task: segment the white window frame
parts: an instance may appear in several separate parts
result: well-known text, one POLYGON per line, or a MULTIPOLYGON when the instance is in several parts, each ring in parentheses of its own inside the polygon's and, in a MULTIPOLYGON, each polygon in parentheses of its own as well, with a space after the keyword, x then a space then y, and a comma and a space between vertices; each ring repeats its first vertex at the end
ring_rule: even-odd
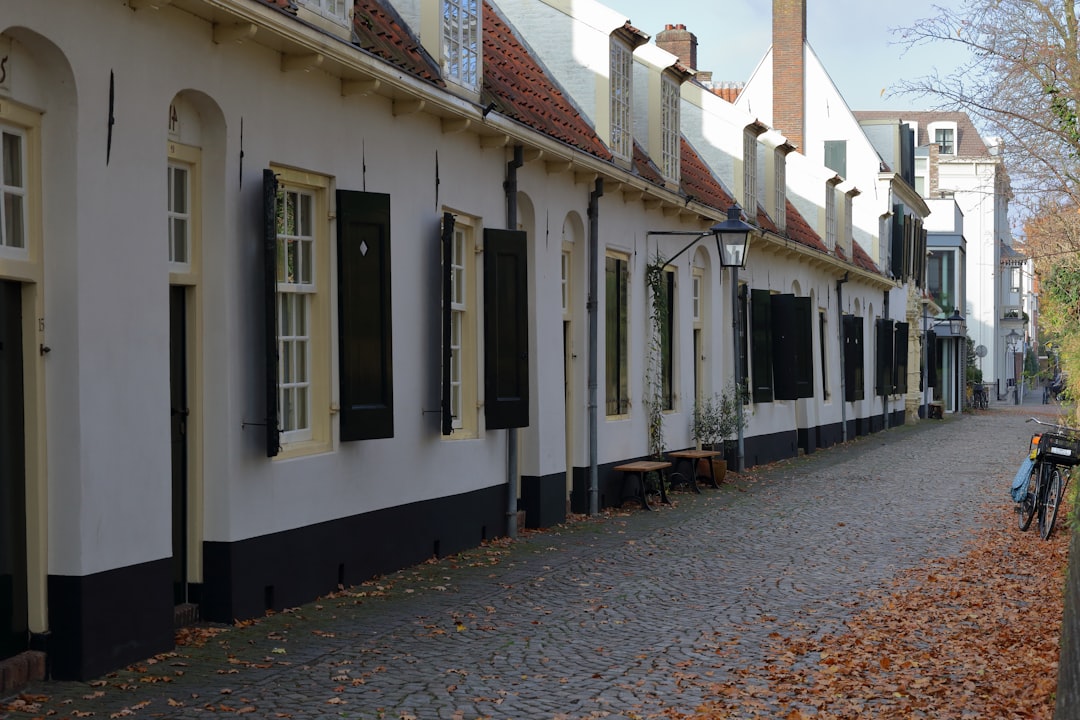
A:
POLYGON ((469 218, 456 213, 451 246, 451 273, 450 403, 452 418, 452 438, 476 437, 478 430, 478 361, 477 316, 480 311, 477 292, 477 277, 476 240, 478 229, 469 218))
POLYGON ((610 66, 609 70, 610 88, 610 149, 615 156, 628 160, 632 157, 633 150, 632 117, 632 49, 624 42, 613 36, 610 40, 610 66))
MULTIPOLYGON (((852 215, 853 201, 853 196, 849 193, 844 193, 844 245, 846 250, 853 253, 853 219, 852 215)), ((853 259, 849 255, 849 260, 853 259)))
POLYGON ((679 83, 669 75, 665 74, 661 77, 662 161, 662 172, 665 179, 678 182, 680 178, 680 161, 681 157, 680 134, 680 112, 681 96, 679 83))
POLYGON ((445 79, 474 91, 479 90, 480 84, 481 44, 481 13, 482 3, 478 0, 442 0, 441 10, 443 71, 445 79))
POLYGON ((168 256, 171 271, 188 273, 191 267, 192 233, 194 219, 192 204, 193 196, 192 189, 194 168, 188 163, 171 159, 167 164, 167 182, 168 256), (183 207, 179 209, 174 201, 178 198, 177 177, 181 172, 183 176, 181 196, 183 207))
POLYGON ((786 153, 778 149, 775 151, 774 160, 775 165, 774 172, 774 186, 775 222, 778 228, 782 231, 786 229, 786 153))
POLYGON ((301 4, 305 6, 310 11, 335 22, 342 24, 347 24, 349 19, 349 10, 352 3, 348 0, 300 0, 301 4))
POLYGON ((836 247, 839 229, 838 224, 836 201, 836 195, 837 191, 833 183, 827 181, 826 186, 825 208, 826 220, 826 246, 831 251, 836 247))
POLYGON ((316 196, 310 189, 281 185, 278 194, 278 202, 285 202, 285 210, 281 212, 277 230, 278 248, 278 269, 277 300, 279 371, 278 386, 282 443, 312 440, 312 344, 313 296, 317 289, 314 277, 316 256, 315 214, 316 196), (296 273, 290 275, 290 262, 295 263, 296 273), (290 214, 290 206, 297 208, 290 214))
POLYGON ((561 308, 564 320, 570 319, 571 307, 572 257, 570 249, 564 248, 560 255, 560 286, 561 308))
POLYGON ((758 179, 757 168, 757 148, 758 144, 757 133, 747 128, 744 132, 743 143, 743 183, 744 211, 749 218, 756 219, 758 211, 757 186, 758 179))
POLYGON ((30 237, 30 210, 28 198, 29 177, 28 168, 28 144, 26 132, 21 128, 7 124, 0 124, 0 255, 14 259, 26 259, 29 253, 30 237), (18 179, 8 177, 8 154, 3 139, 6 135, 18 140, 19 156, 18 179), (10 237, 9 227, 13 207, 17 207, 20 220, 19 245, 14 245, 10 237), (11 180, 15 180, 20 184, 14 184, 11 180))
POLYGON ((692 287, 691 294, 692 316, 692 323, 695 328, 700 328, 702 319, 701 306, 702 298, 701 294, 703 285, 703 271, 695 267, 692 271, 692 287))
POLYGON ((939 146, 939 155, 954 157, 958 154, 958 132, 957 123, 953 121, 938 121, 927 124, 928 142, 939 146), (938 138, 938 133, 947 132, 951 134, 951 144, 952 148, 951 152, 945 152, 942 148, 942 143, 938 138))

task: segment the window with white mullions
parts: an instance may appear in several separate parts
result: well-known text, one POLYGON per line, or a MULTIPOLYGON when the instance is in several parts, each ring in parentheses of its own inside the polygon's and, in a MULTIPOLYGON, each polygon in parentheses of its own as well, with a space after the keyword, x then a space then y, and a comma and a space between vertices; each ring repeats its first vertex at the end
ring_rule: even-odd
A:
POLYGON ((447 79, 471 89, 477 89, 479 85, 479 51, 480 6, 477 0, 443 0, 442 11, 444 71, 447 79))
POLYGON ((21 130, 0 126, 0 184, 0 192, 2 199, 0 206, 0 247, 23 249, 27 247, 26 210, 25 137, 21 130))
POLYGON ((278 299, 279 403, 284 441, 311 439, 310 406, 311 366, 311 345, 310 324, 311 300, 316 290, 314 279, 314 242, 313 213, 314 197, 311 193, 283 187, 279 192, 276 207, 278 250, 278 299))
POLYGON ((632 156, 631 93, 632 51, 627 45, 613 38, 610 42, 610 82, 611 150, 617 156, 628 159, 632 156))
POLYGON ((302 0, 302 4, 310 10, 330 19, 342 22, 348 20, 348 5, 346 0, 302 0))
POLYGON ((169 253, 169 262, 181 265, 190 264, 191 210, 191 196, 190 169, 187 165, 169 163, 167 170, 167 183, 168 191, 167 206, 169 253))
POLYGON ((679 112, 680 102, 680 90, 677 82, 665 74, 662 78, 661 96, 662 110, 662 168, 664 177, 668 179, 678 181, 680 177, 680 116, 679 112))
POLYGON ((451 291, 451 404, 454 428, 459 429, 463 427, 462 385, 464 364, 463 359, 463 347, 464 325, 468 310, 468 282, 466 262, 468 244, 467 227, 455 226, 452 248, 451 291))

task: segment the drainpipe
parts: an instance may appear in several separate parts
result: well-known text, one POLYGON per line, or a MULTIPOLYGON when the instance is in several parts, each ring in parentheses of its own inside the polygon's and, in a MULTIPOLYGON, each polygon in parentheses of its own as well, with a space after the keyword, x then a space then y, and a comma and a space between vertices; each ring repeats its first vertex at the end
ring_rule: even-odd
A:
POLYGON ((849 274, 846 270, 843 278, 837 279, 836 288, 838 311, 838 326, 840 347, 839 351, 841 372, 840 377, 840 399, 842 430, 842 442, 847 442, 846 405, 846 388, 844 367, 845 347, 846 337, 845 337, 842 294, 842 287, 849 279, 849 274))
POLYGON ((598 500, 598 429, 597 406, 598 346, 598 228, 599 200, 603 195, 603 177, 595 180, 595 190, 591 192, 588 209, 589 223, 589 255, 588 259, 589 271, 589 285, 587 307, 589 317, 588 374, 589 478, 589 515, 593 516, 599 513, 598 500))
MULTIPOLYGON (((890 428, 889 419, 889 394, 887 390, 882 396, 883 406, 883 429, 886 430, 890 428)), ((889 290, 883 291, 883 307, 882 318, 887 320, 890 318, 889 299, 889 290)))
MULTIPOLYGON (((518 469, 518 428, 507 428, 507 535, 511 538, 517 538, 518 493, 517 489, 518 469)), ((515 231, 517 224, 517 170, 523 166, 523 149, 521 145, 516 145, 513 151, 513 159, 507 163, 506 179, 504 186, 507 209, 507 228, 515 231)))

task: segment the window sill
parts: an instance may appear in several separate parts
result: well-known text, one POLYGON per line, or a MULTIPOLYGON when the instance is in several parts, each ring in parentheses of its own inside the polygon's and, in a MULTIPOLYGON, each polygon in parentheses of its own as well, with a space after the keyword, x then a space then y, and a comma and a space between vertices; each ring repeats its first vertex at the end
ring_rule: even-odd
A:
POLYGON ((280 451, 274 460, 285 460, 328 453, 333 449, 329 442, 318 439, 283 443, 280 451))

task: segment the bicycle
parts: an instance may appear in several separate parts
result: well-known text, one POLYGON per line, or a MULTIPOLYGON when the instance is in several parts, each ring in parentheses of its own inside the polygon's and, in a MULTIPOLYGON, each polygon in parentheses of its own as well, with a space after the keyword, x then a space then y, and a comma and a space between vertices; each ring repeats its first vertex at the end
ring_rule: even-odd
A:
POLYGON ((1020 531, 1027 531, 1033 519, 1037 516, 1039 533, 1042 539, 1047 540, 1053 532, 1065 489, 1071 476, 1071 468, 1080 463, 1080 430, 1041 421, 1031 417, 1027 421, 1054 428, 1052 432, 1034 433, 1029 444, 1029 454, 1034 463, 1028 478, 1026 496, 1019 504, 1018 523, 1020 531))
POLYGON ((988 393, 984 384, 978 383, 973 386, 973 407, 977 409, 988 409, 988 393))

